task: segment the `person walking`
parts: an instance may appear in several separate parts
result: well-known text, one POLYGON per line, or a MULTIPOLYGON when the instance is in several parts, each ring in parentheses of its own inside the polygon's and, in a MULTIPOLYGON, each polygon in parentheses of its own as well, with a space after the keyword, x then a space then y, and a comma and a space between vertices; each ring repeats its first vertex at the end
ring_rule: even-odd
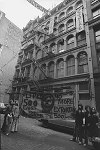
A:
POLYGON ((11 127, 12 119, 12 110, 10 105, 8 106, 7 107, 7 108, 5 112, 4 120, 1 130, 4 134, 9 135, 11 127))
POLYGON ((19 117, 19 106, 17 101, 14 106, 13 104, 13 119, 12 123, 11 132, 17 132, 18 131, 18 127, 19 117))

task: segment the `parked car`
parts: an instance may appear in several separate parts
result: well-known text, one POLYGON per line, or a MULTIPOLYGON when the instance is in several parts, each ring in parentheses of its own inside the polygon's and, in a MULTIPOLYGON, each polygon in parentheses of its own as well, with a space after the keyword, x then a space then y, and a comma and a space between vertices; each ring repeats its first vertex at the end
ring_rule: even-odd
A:
POLYGON ((6 109, 6 107, 4 103, 0 102, 0 114, 4 114, 6 109))

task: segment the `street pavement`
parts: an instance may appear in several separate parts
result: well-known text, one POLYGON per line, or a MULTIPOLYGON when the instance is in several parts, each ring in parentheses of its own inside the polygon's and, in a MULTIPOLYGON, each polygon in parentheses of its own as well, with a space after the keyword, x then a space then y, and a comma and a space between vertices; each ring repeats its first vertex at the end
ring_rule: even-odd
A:
POLYGON ((1 144, 2 150, 93 150, 93 147, 91 146, 85 147, 82 145, 80 145, 77 143, 70 141, 70 138, 72 138, 72 135, 67 134, 52 130, 52 129, 45 128, 41 126, 41 122, 40 124, 37 120, 28 118, 20 117, 18 131, 17 133, 11 133, 7 136, 2 134, 1 138, 2 143, 1 144))

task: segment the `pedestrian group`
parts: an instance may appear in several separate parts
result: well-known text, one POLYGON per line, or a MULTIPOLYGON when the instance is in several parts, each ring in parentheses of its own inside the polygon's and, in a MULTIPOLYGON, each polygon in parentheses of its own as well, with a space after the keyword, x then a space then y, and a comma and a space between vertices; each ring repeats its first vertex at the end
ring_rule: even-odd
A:
POLYGON ((98 126, 97 126, 99 121, 99 117, 95 108, 93 106, 92 108, 89 106, 85 106, 85 111, 83 111, 83 107, 82 104, 79 104, 78 106, 78 110, 76 110, 75 117, 75 125, 73 137, 74 138, 70 139, 70 140, 78 142, 81 146, 82 143, 85 147, 86 145, 87 147, 89 138, 92 139, 92 137, 96 137, 97 136, 98 138, 98 126))
POLYGON ((9 135, 10 131, 11 132, 13 133, 18 131, 18 127, 19 117, 19 106, 17 102, 16 102, 12 104, 10 104, 8 105, 6 111, 5 110, 4 121, 1 129, 2 133, 4 133, 5 135, 9 135))

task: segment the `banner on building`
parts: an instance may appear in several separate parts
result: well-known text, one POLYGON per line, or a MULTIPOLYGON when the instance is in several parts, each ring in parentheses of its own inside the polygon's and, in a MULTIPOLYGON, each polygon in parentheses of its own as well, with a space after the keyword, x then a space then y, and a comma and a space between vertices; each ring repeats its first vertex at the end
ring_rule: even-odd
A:
POLYGON ((76 12, 76 31, 77 33, 83 31, 84 29, 83 16, 82 11, 82 7, 81 7, 77 9, 76 12))
POLYGON ((46 9, 33 0, 26 0, 33 5, 35 7, 45 13, 50 14, 50 12, 46 9))
POLYGON ((54 21, 54 17, 53 15, 50 19, 49 32, 49 34, 52 34, 53 33, 54 21))

